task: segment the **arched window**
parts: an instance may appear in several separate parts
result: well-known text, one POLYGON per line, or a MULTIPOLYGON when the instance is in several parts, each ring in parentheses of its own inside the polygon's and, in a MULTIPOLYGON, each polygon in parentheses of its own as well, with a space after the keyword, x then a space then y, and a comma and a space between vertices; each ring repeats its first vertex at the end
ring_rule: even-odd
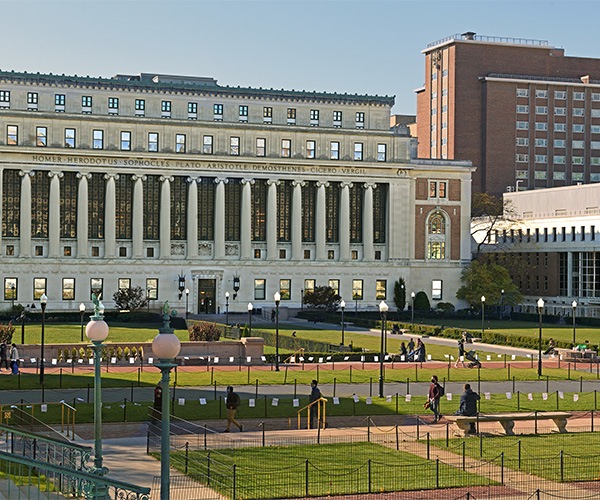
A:
POLYGON ((445 234, 445 220, 444 216, 440 213, 435 213, 430 216, 428 226, 428 232, 431 236, 431 234, 445 234))
POLYGON ((435 211, 428 216, 427 225, 427 246, 426 253, 427 259, 438 260, 442 260, 446 259, 447 252, 446 231, 447 220, 445 214, 439 211, 435 211))

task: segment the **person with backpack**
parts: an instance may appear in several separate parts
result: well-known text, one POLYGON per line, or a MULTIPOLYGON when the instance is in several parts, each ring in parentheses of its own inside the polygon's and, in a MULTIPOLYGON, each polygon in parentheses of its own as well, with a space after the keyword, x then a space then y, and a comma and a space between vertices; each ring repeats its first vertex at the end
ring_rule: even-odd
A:
POLYGON ((227 389, 226 405, 227 413, 227 426, 224 432, 230 432, 230 428, 232 423, 238 427, 241 433, 243 430, 243 425, 235 419, 235 415, 237 410, 241 404, 241 400, 238 394, 234 392, 233 386, 228 386, 227 389))
POLYGON ((445 393, 444 388, 439 384, 437 375, 433 375, 431 379, 428 396, 429 408, 434 414, 434 418, 433 423, 437 423, 441 418, 442 416, 440 412, 440 399, 445 393))

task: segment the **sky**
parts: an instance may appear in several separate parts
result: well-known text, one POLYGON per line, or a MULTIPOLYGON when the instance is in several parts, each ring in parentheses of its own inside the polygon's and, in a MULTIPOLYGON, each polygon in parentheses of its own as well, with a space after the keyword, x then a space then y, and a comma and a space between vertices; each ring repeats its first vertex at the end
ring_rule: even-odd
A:
POLYGON ((0 0, 0 69, 20 71, 108 77, 120 74, 158 73, 212 77, 222 85, 396 96, 395 114, 412 114, 416 112, 415 89, 424 84, 424 57, 421 51, 431 42, 470 30, 483 35, 548 40, 551 46, 563 47, 567 56, 600 57, 597 34, 600 5, 598 0, 468 0, 462 1, 398 0, 119 0, 0 0))

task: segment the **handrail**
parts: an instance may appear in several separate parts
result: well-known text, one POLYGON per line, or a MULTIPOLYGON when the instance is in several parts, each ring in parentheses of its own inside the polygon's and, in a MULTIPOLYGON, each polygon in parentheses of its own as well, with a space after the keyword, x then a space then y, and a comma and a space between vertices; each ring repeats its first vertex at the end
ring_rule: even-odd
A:
MULTIPOLYGON (((30 418, 36 421, 37 423, 46 427, 50 427, 43 421, 35 417, 35 413, 36 407, 40 406, 40 411, 42 411, 42 406, 61 405, 61 432, 65 434, 67 439, 75 439, 75 420, 77 409, 63 401, 59 402, 41 403, 21 403, 6 405, 0 405, 0 424, 7 424, 12 417, 12 412, 5 408, 17 409, 24 414, 29 414, 24 409, 30 409, 30 418)), ((51 430, 58 432, 54 429, 51 430)))
POLYGON ((65 408, 67 409, 66 433, 67 437, 69 437, 69 425, 71 425, 71 439, 75 439, 75 420, 77 409, 61 400, 61 432, 65 432, 65 408), (69 416, 72 415, 72 421, 70 421, 69 416))
POLYGON ((303 355, 305 351, 305 349, 303 348, 299 348, 291 354, 288 358, 283 361, 283 364, 288 364, 292 358, 294 358, 298 355, 303 355))
POLYGON ((307 428, 311 429, 311 409, 313 405, 317 404, 317 425, 322 426, 323 430, 326 426, 326 406, 328 399, 321 397, 320 398, 310 403, 304 407, 298 410, 297 414, 298 422, 298 429, 302 428, 301 427, 301 413, 305 410, 307 410, 308 425, 307 428), (323 408, 321 416, 321 407, 323 408))
POLYGON ((0 424, 0 434, 11 433, 19 435, 27 438, 34 439, 34 438, 39 441, 43 441, 54 444, 68 447, 82 452, 86 452, 91 453, 92 447, 82 445, 66 441, 56 438, 49 436, 41 436, 37 434, 31 432, 0 424))

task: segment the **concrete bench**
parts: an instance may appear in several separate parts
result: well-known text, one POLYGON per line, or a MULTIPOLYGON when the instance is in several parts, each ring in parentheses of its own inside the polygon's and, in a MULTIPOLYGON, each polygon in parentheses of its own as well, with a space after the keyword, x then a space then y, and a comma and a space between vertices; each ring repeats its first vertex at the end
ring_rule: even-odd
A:
POLYGON ((592 350, 587 349, 583 351, 574 350, 568 349, 554 349, 560 355, 562 360, 566 362, 598 362, 597 352, 592 350))
POLYGON ((462 416, 456 415, 444 416, 447 420, 456 424, 461 431, 465 434, 469 431, 471 422, 499 422, 507 435, 514 435, 513 429, 515 421, 553 420, 560 433, 566 433, 566 427, 567 421, 573 414, 565 412, 538 412, 536 413, 514 413, 492 414, 479 414, 479 416, 462 416))

